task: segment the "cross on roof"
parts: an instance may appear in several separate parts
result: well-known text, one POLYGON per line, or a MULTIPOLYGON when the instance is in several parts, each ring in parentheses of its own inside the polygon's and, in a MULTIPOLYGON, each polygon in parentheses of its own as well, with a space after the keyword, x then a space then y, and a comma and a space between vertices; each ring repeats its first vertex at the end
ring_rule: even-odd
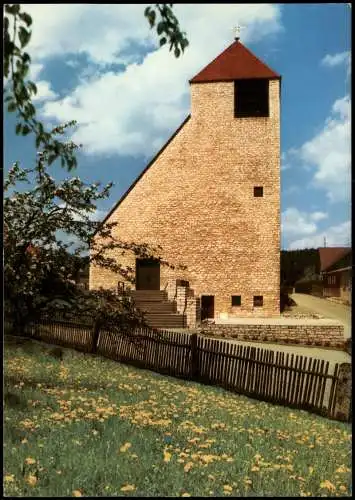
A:
POLYGON ((233 28, 235 34, 235 38, 237 41, 240 37, 240 31, 246 27, 238 25, 237 26, 233 28))

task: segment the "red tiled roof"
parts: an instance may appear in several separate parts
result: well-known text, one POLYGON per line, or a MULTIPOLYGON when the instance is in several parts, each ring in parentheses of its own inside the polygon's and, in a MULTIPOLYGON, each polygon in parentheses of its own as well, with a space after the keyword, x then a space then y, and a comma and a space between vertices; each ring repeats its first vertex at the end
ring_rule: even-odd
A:
POLYGON ((261 61, 237 40, 236 40, 192 79, 191 78, 190 83, 197 83, 217 81, 223 81, 243 79, 261 78, 278 79, 282 77, 271 69, 261 61))
POLYGON ((323 247, 318 249, 319 253, 320 261, 320 271, 323 272, 343 257, 349 252, 351 251, 351 247, 323 247))

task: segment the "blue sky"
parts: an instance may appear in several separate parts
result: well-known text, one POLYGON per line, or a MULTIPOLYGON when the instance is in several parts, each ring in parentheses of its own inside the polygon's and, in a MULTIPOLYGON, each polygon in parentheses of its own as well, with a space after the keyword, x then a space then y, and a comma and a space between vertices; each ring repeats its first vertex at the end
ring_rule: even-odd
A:
MULTIPOLYGON (((151 32, 143 15, 144 5, 95 5, 85 4, 27 5, 22 8, 33 16, 33 36, 28 49, 33 61, 31 76, 38 86, 37 107, 39 115, 49 126, 75 119, 79 122, 71 138, 84 146, 78 157, 79 168, 75 173, 87 181, 115 182, 110 198, 100 203, 96 216, 99 220, 117 201, 190 111, 189 80, 233 41, 233 26, 242 25, 241 41, 262 60, 282 76, 281 127, 281 174, 282 248, 289 249, 322 246, 326 236, 327 246, 350 244, 350 71, 351 9, 347 3, 329 4, 224 4, 176 5, 175 10, 191 43, 184 56, 177 61, 166 48, 159 49, 155 35, 151 32)), ((19 138, 14 135, 15 116, 5 114, 5 170, 17 159, 28 168, 36 158, 33 137, 19 138)), ((69 174, 54 166, 55 176, 63 178, 69 174)))

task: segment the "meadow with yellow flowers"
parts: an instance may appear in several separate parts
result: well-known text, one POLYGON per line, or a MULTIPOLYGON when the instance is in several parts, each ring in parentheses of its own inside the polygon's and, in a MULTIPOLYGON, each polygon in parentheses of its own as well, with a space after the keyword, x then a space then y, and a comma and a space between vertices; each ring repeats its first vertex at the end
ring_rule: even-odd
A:
POLYGON ((351 496, 351 426, 307 413, 253 400, 221 389, 176 379, 135 368, 97 356, 79 353, 70 349, 56 349, 30 340, 22 344, 14 343, 5 341, 4 476, 5 496, 178 496, 218 496, 351 496))

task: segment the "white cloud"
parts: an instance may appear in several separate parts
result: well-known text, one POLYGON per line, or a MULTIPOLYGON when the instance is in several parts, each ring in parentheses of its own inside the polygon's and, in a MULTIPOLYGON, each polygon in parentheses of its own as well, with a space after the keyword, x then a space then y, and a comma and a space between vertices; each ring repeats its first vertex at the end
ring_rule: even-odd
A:
POLYGON ((35 81, 39 79, 39 75, 43 69, 45 65, 37 63, 32 63, 30 64, 29 75, 29 80, 35 81))
POLYGON ((297 150, 293 149, 291 154, 296 158, 301 159, 308 168, 312 170, 314 174, 311 185, 315 188, 325 190, 328 198, 330 202, 350 202, 350 181, 351 163, 350 138, 351 134, 350 115, 350 99, 348 95, 340 99, 333 104, 330 117, 326 120, 322 130, 310 140, 305 143, 297 150))
POLYGON ((324 219, 328 218, 328 214, 320 211, 317 211, 310 214, 310 219, 316 222, 324 219))
POLYGON ((329 227, 323 231, 308 237, 302 238, 291 242, 288 248, 291 250, 306 248, 316 248, 324 246, 324 237, 326 237, 327 245, 328 247, 337 246, 346 246, 351 245, 351 221, 346 221, 338 225, 329 227))
POLYGON ((327 54, 321 61, 321 65, 328 67, 333 67, 338 66, 345 63, 348 64, 350 63, 350 53, 351 52, 347 51, 346 52, 338 53, 333 55, 327 54))
POLYGON ((282 229, 282 233, 287 236, 297 236, 313 234, 317 231, 317 226, 315 222, 317 221, 317 214, 321 212, 308 213, 299 211, 298 209, 293 207, 289 207, 283 212, 281 217, 282 229))
POLYGON ((174 9, 182 27, 187 33, 190 43, 182 58, 176 59, 166 46, 149 53, 143 58, 137 47, 157 47, 157 40, 143 15, 144 5, 80 5, 31 5, 29 9, 34 21, 33 39, 28 51, 35 56, 36 62, 42 62, 47 58, 57 55, 66 56, 71 65, 75 54, 83 53, 101 69, 86 73, 76 88, 64 98, 53 102, 47 102, 43 108, 43 117, 60 122, 76 119, 79 125, 72 139, 84 145, 84 152, 91 154, 152 155, 189 112, 189 80, 233 41, 232 25, 240 24, 248 27, 242 34, 242 41, 248 43, 277 32, 281 29, 280 20, 280 6, 276 4, 258 4, 254 5, 234 4, 175 5, 174 9), (108 71, 105 65, 124 62, 128 65, 123 72, 108 71))
POLYGON ((74 4, 28 4, 25 9, 33 18, 34 26, 32 38, 28 46, 28 50, 34 60, 42 60, 49 57, 71 54, 86 53, 91 61, 100 64, 109 64, 113 62, 120 62, 125 59, 118 53, 127 49, 133 40, 138 40, 145 45, 152 45, 153 39, 147 21, 143 16, 144 5, 74 4))
POLYGON ((35 82, 37 89, 37 94, 32 97, 32 101, 34 102, 47 101, 52 100, 57 98, 59 96, 51 89, 51 85, 50 82, 46 81, 38 81, 36 82, 35 82))

